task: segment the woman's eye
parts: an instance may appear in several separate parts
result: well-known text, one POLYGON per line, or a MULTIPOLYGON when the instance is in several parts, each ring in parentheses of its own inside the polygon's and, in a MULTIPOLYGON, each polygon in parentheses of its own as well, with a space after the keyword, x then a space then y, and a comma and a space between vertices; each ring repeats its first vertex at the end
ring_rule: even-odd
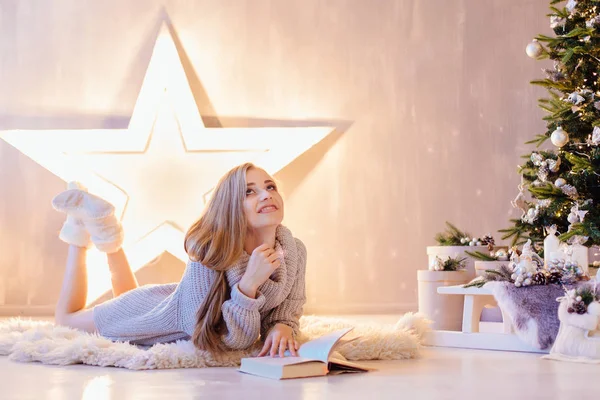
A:
POLYGON ((248 195, 252 194, 253 190, 252 189, 247 189, 246 194, 247 195, 248 195))
POLYGON ((270 184, 267 188, 271 190, 277 190, 277 187, 276 186, 271 184, 271 186, 270 184))

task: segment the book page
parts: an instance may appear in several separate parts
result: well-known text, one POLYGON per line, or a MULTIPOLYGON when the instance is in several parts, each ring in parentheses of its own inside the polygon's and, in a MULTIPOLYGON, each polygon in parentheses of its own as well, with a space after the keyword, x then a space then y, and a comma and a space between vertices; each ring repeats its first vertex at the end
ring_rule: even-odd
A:
POLYGON ((328 368, 332 371, 353 372, 357 372, 376 371, 377 369, 373 367, 369 367, 345 360, 340 359, 336 358, 330 358, 328 368))
POLYGON ((300 364, 305 363, 316 362, 316 360, 301 357, 287 356, 282 358, 278 356, 273 357, 267 356, 269 357, 258 357, 248 358, 242 359, 242 363, 249 365, 253 365, 257 363, 275 366, 282 366, 300 364))
POLYGON ((317 338, 305 343, 299 348, 298 353, 300 357, 308 359, 317 360, 327 363, 331 352, 341 338, 353 329, 352 327, 349 328, 341 329, 317 338))

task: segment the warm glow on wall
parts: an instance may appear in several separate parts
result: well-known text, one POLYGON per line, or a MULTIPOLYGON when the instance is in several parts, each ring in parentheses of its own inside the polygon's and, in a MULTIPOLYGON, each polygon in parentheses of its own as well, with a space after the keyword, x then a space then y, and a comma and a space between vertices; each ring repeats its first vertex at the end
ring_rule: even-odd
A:
MULTIPOLYGON (((334 130, 330 127, 275 128, 206 128, 199 113, 175 44, 169 31, 165 25, 159 35, 129 125, 126 129, 96 130, 14 130, 0 132, 0 137, 42 166, 65 181, 79 180, 91 191, 113 202, 122 220, 126 235, 124 249, 135 272, 166 250, 185 262, 187 258, 183 250, 184 231, 200 214, 205 198, 221 175, 235 165, 248 161, 257 163, 273 174, 320 141, 334 130)), ((110 289, 110 278, 105 256, 94 249, 88 255, 89 290, 88 302, 92 302, 110 289)))

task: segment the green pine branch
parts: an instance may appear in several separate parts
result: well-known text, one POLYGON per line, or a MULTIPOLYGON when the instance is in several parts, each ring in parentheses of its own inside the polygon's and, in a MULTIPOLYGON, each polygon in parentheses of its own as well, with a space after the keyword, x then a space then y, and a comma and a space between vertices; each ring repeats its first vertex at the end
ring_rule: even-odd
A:
MULTIPOLYGON (((564 18, 566 19, 569 15, 568 11, 565 9, 564 8, 561 10, 555 7, 550 7, 550 8, 553 12, 552 14, 548 14, 547 17, 549 17, 552 15, 556 15, 562 18, 564 18)), ((552 5, 565 0, 553 0, 551 3, 552 5)))
POLYGON ((584 157, 581 157, 571 153, 565 153, 564 155, 567 160, 572 164, 572 172, 577 173, 584 171, 592 172, 593 168, 590 160, 584 157))
POLYGON ((480 288, 484 286, 484 285, 488 282, 481 278, 475 278, 470 282, 464 285, 463 284, 463 288, 468 288, 473 287, 480 288))
MULTIPOLYGON (((552 80, 548 79, 544 79, 542 80, 534 80, 530 81, 531 84, 544 87, 548 89, 553 89, 558 90, 562 92, 567 92, 573 89, 569 85, 565 84, 562 82, 556 82, 552 80)), ((540 100, 544 100, 546 99, 541 99, 537 101, 539 102, 537 103, 544 103, 540 100)), ((545 107, 541 106, 539 106, 545 109, 547 109, 545 107)))
POLYGON ((510 246, 511 247, 517 246, 526 243, 530 238, 529 233, 529 226, 525 224, 519 219, 511 219, 510 222, 512 222, 513 226, 509 228, 503 229, 498 230, 499 233, 504 233, 500 239, 504 240, 512 238, 510 246))
MULTIPOLYGON (((570 38, 576 38, 574 37, 581 38, 590 35, 594 33, 594 29, 592 28, 588 28, 578 27, 571 30, 571 31, 564 35, 559 36, 559 37, 570 38)), ((579 47, 581 46, 576 46, 579 47)))
POLYGON ((600 230, 594 222, 588 221, 587 216, 584 223, 576 223, 570 225, 570 230, 559 236, 560 240, 565 242, 575 236, 585 236, 589 238, 588 241, 591 241, 591 243, 600 243, 600 230))
POLYGON ((443 266, 443 271, 457 271, 465 268, 465 262, 467 258, 458 259, 452 258, 447 259, 449 260, 444 261, 443 266))
POLYGON ((479 251, 472 252, 468 251, 465 251, 466 254, 474 258, 475 259, 483 261, 497 261, 497 258, 488 254, 483 253, 479 251))
POLYGON ((483 277, 477 277, 467 284, 463 285, 464 288, 475 287, 479 288, 486 284, 487 282, 494 281, 513 282, 512 277, 512 271, 505 265, 501 265, 498 270, 485 270, 483 277))
POLYGON ((539 148, 545 141, 549 139, 549 137, 545 135, 538 134, 535 139, 525 142, 525 144, 535 144, 537 145, 535 146, 539 148))
POLYGON ((455 226, 449 222, 446 221, 447 228, 445 232, 439 233, 435 235, 435 239, 437 243, 441 246, 460 246, 464 244, 460 240, 464 238, 469 238, 473 237, 467 232, 464 232, 460 230, 455 226))
POLYGON ((595 294, 590 287, 584 287, 577 289, 576 294, 577 296, 581 296, 581 300, 587 305, 588 305, 593 301, 595 300, 595 294))
POLYGON ((529 186, 528 189, 532 194, 535 198, 542 199, 550 199, 562 197, 566 197, 566 196, 561 189, 547 182, 542 186, 529 186))

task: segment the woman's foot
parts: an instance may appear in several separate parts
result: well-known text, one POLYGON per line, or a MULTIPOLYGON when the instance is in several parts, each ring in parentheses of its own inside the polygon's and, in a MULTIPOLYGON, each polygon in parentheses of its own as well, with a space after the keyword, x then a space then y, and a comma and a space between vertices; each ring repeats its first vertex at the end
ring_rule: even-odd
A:
MULTIPOLYGON (((59 234, 59 238, 64 242, 79 247, 87 248, 91 247, 91 242, 90 235, 86 229, 81 218, 75 215, 68 214, 66 220, 63 225, 59 234)), ((88 191, 84 186, 77 182, 69 182, 67 186, 67 191, 75 190, 88 191)), ((54 206, 54 199, 53 204, 54 206)))
POLYGON ((99 250, 108 253, 112 253, 118 251, 121 247, 123 242, 124 236, 121 224, 114 214, 114 206, 105 200, 88 192, 80 185, 73 183, 69 189, 55 196, 52 202, 53 207, 58 211, 66 213, 69 224, 65 230, 64 240, 68 243, 78 245, 72 242, 83 243, 83 237, 79 235, 80 231, 77 229, 77 235, 70 235, 76 226, 76 221, 80 221, 91 240, 99 250))

